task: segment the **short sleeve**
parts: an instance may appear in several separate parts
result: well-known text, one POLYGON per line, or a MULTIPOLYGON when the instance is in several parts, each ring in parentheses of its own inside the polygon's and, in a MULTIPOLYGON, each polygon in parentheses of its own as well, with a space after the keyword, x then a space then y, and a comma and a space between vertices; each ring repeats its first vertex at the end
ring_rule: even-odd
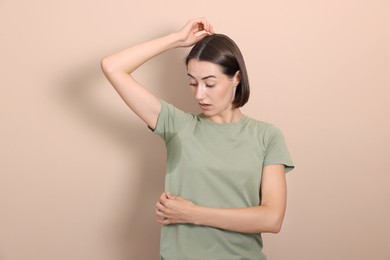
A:
POLYGON ((150 129, 158 135, 167 142, 183 128, 194 116, 181 110, 170 104, 165 101, 161 100, 161 109, 158 118, 155 130, 150 129))
POLYGON ((295 168, 286 144, 285 139, 281 131, 276 127, 271 127, 270 132, 268 136, 268 144, 266 148, 266 152, 264 160, 264 165, 281 164, 285 165, 285 174, 295 168))

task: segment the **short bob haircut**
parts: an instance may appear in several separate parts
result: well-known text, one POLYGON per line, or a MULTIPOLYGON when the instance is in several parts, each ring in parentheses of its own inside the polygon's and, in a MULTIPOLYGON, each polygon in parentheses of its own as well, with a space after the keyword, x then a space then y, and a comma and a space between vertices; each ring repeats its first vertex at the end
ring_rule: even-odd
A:
POLYGON ((249 81, 245 64, 242 54, 235 42, 227 36, 222 34, 213 34, 207 36, 195 44, 189 53, 185 60, 186 66, 192 58, 201 61, 207 61, 220 66, 225 75, 232 78, 238 70, 240 74, 240 82, 237 86, 235 97, 232 103, 235 108, 242 107, 248 101, 250 93, 249 81))

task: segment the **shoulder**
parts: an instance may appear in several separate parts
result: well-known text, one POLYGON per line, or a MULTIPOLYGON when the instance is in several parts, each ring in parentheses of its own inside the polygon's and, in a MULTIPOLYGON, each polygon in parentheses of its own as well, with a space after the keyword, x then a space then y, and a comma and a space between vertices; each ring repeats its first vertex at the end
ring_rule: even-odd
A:
POLYGON ((249 131, 252 132, 252 136, 254 136, 258 140, 262 147, 267 148, 271 143, 279 141, 284 139, 284 135, 279 127, 271 123, 259 120, 250 117, 249 116, 246 124, 249 131))
POLYGON ((157 124, 154 132, 162 137, 166 141, 168 141, 179 132, 186 127, 189 123, 194 121, 195 117, 192 113, 188 113, 165 101, 161 99, 161 108, 160 113, 157 120, 157 124))
POLYGON ((168 102, 163 100, 161 100, 161 107, 160 116, 162 117, 166 116, 171 118, 182 119, 193 119, 197 116, 192 113, 183 111, 183 110, 168 102))
POLYGON ((271 123, 255 119, 251 117, 247 116, 248 120, 247 121, 247 126, 251 128, 255 128, 258 132, 259 133, 264 135, 265 136, 270 136, 281 133, 281 132, 280 128, 275 125, 271 123))

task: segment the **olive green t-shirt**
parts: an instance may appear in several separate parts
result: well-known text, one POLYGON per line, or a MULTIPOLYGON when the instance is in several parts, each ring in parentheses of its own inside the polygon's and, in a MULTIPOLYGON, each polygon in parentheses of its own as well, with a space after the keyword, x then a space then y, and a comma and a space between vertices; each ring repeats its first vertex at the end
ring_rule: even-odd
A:
MULTIPOLYGON (((216 123, 201 116, 183 112, 165 101, 161 101, 161 110, 155 132, 164 139, 167 149, 167 164, 165 184, 165 190, 191 201, 197 205, 216 208, 239 208, 255 206, 260 204, 260 189, 262 169, 265 165, 276 164, 285 164, 285 173, 294 168, 282 134, 279 129, 267 123, 256 120, 244 115, 237 123, 216 123)), ((161 260, 193 260, 197 259, 208 260, 263 260, 267 257, 262 253, 263 242, 260 234, 252 234, 229 231, 212 227, 187 224, 174 224, 162 226, 160 249, 161 260)))

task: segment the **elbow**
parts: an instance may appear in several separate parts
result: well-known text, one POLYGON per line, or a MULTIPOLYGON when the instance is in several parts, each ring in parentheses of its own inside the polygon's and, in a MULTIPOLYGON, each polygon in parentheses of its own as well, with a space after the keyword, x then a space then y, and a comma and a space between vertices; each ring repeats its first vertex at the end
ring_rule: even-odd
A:
POLYGON ((102 59, 100 63, 101 67, 102 70, 105 75, 107 75, 111 73, 112 73, 113 70, 112 65, 111 65, 108 57, 106 57, 102 59))
POLYGON ((107 56, 102 59, 100 63, 101 67, 101 68, 103 72, 106 76, 107 77, 121 70, 117 63, 115 61, 111 56, 107 56))
POLYGON ((283 214, 280 214, 276 213, 271 215, 269 219, 269 223, 268 223, 266 232, 276 234, 278 234, 281 230, 283 222, 283 218, 284 218, 283 214))
POLYGON ((279 223, 274 223, 271 227, 270 225, 269 232, 270 233, 277 234, 281 231, 282 223, 283 222, 277 222, 279 223))

